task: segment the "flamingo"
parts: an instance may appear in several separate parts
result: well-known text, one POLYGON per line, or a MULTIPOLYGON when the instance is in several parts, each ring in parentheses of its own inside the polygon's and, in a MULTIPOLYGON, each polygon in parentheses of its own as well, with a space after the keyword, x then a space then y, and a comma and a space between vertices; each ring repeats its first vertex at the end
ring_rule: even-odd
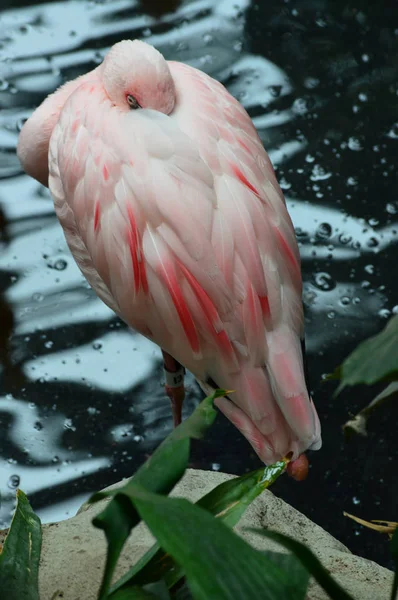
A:
POLYGON ((159 345, 163 353, 167 393, 170 397, 175 426, 180 422, 186 368, 200 381, 234 391, 230 396, 216 399, 214 404, 243 434, 266 466, 284 457, 299 461, 307 449, 321 448, 320 423, 307 389, 302 354, 303 327, 302 284, 299 253, 294 231, 274 170, 251 120, 244 108, 220 83, 199 70, 175 61, 167 61, 155 48, 139 40, 124 40, 112 46, 101 64, 92 71, 62 86, 38 107, 21 129, 17 152, 25 172, 50 189, 56 212, 72 255, 95 293, 129 326, 159 345))

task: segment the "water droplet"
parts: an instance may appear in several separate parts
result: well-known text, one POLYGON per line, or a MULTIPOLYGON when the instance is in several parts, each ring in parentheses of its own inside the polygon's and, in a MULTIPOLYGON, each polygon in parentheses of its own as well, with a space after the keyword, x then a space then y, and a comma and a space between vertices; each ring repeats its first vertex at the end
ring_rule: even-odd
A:
POLYGON ((317 228, 315 234, 317 238, 322 239, 324 240, 329 238, 332 234, 332 229, 331 225, 325 222, 326 223, 321 223, 317 228))
POLYGON ((16 474, 14 474, 10 476, 7 482, 7 486, 11 489, 15 489, 19 487, 20 483, 20 476, 16 474))
POLYGON ((373 248, 378 246, 379 245, 379 241, 374 237, 371 237, 367 242, 367 246, 373 248))
POLYGON ((397 139, 398 137, 398 123, 395 123, 387 133, 387 137, 394 139, 397 139))
POLYGON ((348 306, 350 304, 351 300, 348 296, 344 296, 340 298, 340 304, 343 306, 348 306))
POLYGON ((310 306, 314 304, 315 303, 317 298, 317 294, 312 290, 304 290, 303 295, 303 301, 306 306, 310 306))
POLYGON ((277 98, 281 95, 282 87, 283 86, 277 85, 272 85, 268 87, 268 89, 272 97, 277 98))
POLYGON ((92 346, 94 350, 100 350, 102 347, 103 346, 102 342, 98 341, 94 341, 96 342, 93 342, 92 346))
POLYGON ((367 272, 369 274, 374 274, 375 269, 374 265, 370 264, 364 267, 365 272, 367 272))
POLYGON ((213 471, 219 471, 221 469, 221 465, 218 463, 212 463, 212 466, 211 467, 213 471))
POLYGON ((389 214, 393 215, 398 213, 398 202, 391 202, 386 204, 386 210, 389 214))
POLYGON ((67 261, 63 259, 57 259, 54 264, 54 268, 59 271, 65 270, 67 267, 67 261))
POLYGON ((292 106, 292 109, 294 113, 300 115, 304 115, 310 110, 314 107, 315 104, 313 98, 309 97, 296 98, 292 106))
POLYGON ((353 504, 357 505, 360 504, 360 499, 356 497, 353 497, 352 500, 353 504))
POLYGON ((64 420, 64 424, 63 425, 64 429, 74 431, 76 431, 76 427, 74 427, 72 419, 68 418, 64 420))
POLYGON ((327 313, 327 317, 330 319, 334 319, 336 315, 337 314, 333 311, 331 311, 327 313))
POLYGON ((102 63, 103 59, 103 56, 101 52, 100 51, 96 51, 93 56, 93 62, 97 64, 98 64, 102 63))
POLYGON ((312 170, 312 172, 310 178, 312 181, 316 181, 325 180, 331 177, 332 173, 325 170, 321 165, 317 164, 315 164, 312 170))
POLYGON ((391 313, 390 312, 388 309, 382 309, 378 311, 378 316, 384 319, 388 319, 389 318, 391 313))
POLYGON ((46 341, 44 345, 46 347, 44 348, 51 349, 53 346, 54 342, 50 340, 49 340, 47 341, 46 341))
POLYGON ((339 237, 338 240, 339 238, 340 243, 345 245, 351 242, 352 240, 352 236, 350 236, 347 234, 342 233, 339 237))
POLYGON ((34 429, 38 431, 41 431, 43 429, 43 425, 40 421, 36 421, 34 425, 34 429))
POLYGON ((319 289, 323 291, 329 291, 335 288, 336 284, 332 277, 329 273, 325 272, 319 272, 314 275, 315 284, 318 288, 319 289))
POLYGON ((317 87, 319 85, 320 81, 319 79, 312 77, 306 77, 304 81, 304 87, 306 87, 308 89, 313 89, 317 87))
POLYGON ((358 183, 357 177, 351 176, 347 178, 347 185, 350 186, 356 186, 358 183))
POLYGON ((363 150, 363 147, 359 138, 354 137, 350 137, 348 141, 348 148, 353 151, 359 151, 363 150))
POLYGON ((44 299, 44 295, 40 293, 37 292, 32 295, 32 300, 35 302, 40 302, 44 299))
POLYGON ((282 190, 289 190, 291 187, 291 183, 290 183, 283 177, 281 177, 279 181, 279 184, 282 190))
POLYGON ((307 232, 300 227, 296 227, 295 230, 295 234, 297 238, 304 238, 308 236, 307 232))

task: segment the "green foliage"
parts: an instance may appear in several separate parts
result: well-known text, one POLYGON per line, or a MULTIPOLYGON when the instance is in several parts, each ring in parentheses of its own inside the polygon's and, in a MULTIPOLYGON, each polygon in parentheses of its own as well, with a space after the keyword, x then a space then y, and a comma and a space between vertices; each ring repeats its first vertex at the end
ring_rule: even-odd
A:
MULTIPOLYGON (((272 466, 266 467, 222 483, 198 501, 197 505, 205 509, 210 513, 221 520, 229 527, 234 527, 239 521, 249 504, 268 487, 284 472, 286 464, 283 460, 272 466)), ((153 545, 133 567, 112 587, 111 592, 130 585, 143 585, 163 578, 170 589, 180 581, 184 574, 183 568, 173 560, 171 556, 161 549, 159 543, 153 545)))
POLYGON ((0 583, 1 597, 11 600, 39 600, 38 585, 38 572, 42 538, 40 520, 34 513, 25 494, 21 490, 17 490, 17 504, 9 532, 4 543, 0 558, 0 583))
POLYGON ((163 494, 169 493, 184 474, 188 463, 190 446, 190 438, 200 438, 212 424, 217 414, 213 406, 213 400, 227 393, 223 390, 217 390, 213 395, 205 399, 188 419, 175 429, 157 449, 148 461, 144 463, 133 477, 123 486, 114 490, 94 494, 90 501, 95 502, 105 497, 113 497, 107 507, 92 521, 95 526, 104 530, 108 545, 107 559, 99 596, 100 600, 107 598, 113 574, 119 556, 132 528, 139 523, 140 517, 132 501, 136 487, 163 494))
POLYGON ((340 384, 336 392, 336 395, 342 391, 346 386, 352 386, 360 384, 364 384, 371 385, 381 381, 394 381, 398 379, 398 315, 394 315, 389 321, 384 329, 378 334, 364 341, 347 357, 343 363, 329 378, 337 378, 341 380, 340 384))
POLYGON ((352 598, 330 575, 310 549, 303 544, 282 534, 276 532, 265 530, 260 530, 253 528, 248 530, 279 543, 289 550, 295 555, 302 565, 314 578, 318 583, 328 594, 332 600, 352 600, 352 598))
POLYGON ((257 597, 261 589, 261 597, 266 600, 304 599, 307 580, 306 574, 302 572, 301 589, 293 583, 282 568, 264 554, 255 550, 220 521, 201 508, 183 499, 169 498, 137 488, 134 494, 134 503, 141 516, 161 545, 184 568, 191 593, 195 600, 234 600, 238 598, 242 600, 251 600, 257 597))
MULTIPOLYGON (((220 390, 203 401, 190 418, 175 430, 126 484, 113 490, 97 493, 91 499, 91 503, 107 497, 111 499, 106 507, 93 521, 96 526, 104 530, 108 545, 107 559, 99 596, 99 600, 192 600, 224 600, 261 598, 265 600, 304 600, 311 574, 333 600, 352 600, 350 596, 338 585, 311 551, 299 542, 275 532, 252 530, 279 543, 289 550, 289 554, 256 550, 233 531, 248 505, 285 471, 287 459, 276 464, 224 482, 194 504, 184 499, 167 497, 169 493, 185 472, 188 462, 191 438, 201 438, 217 416, 213 406, 213 398, 228 393, 220 390), (158 541, 124 576, 111 587, 114 570, 126 540, 132 530, 142 519, 158 541)), ((40 520, 34 515, 25 495, 18 490, 18 505, 0 559, 0 588, 9 600, 19 599, 38 600, 38 568, 41 543, 40 520)), ((392 553, 398 567, 398 533, 392 538, 392 553)), ((391 600, 395 600, 398 582, 396 577, 391 600)))

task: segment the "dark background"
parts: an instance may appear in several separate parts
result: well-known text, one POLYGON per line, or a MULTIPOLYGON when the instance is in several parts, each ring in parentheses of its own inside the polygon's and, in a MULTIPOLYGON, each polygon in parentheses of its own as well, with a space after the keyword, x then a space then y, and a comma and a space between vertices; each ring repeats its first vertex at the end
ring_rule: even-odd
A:
MULTIPOLYGON (((126 333, 125 326, 98 302, 82 280, 67 250, 47 192, 22 174, 15 153, 18 131, 34 107, 60 84, 96 66, 109 46, 123 38, 141 37, 156 45, 168 59, 185 61, 221 80, 249 111, 273 160, 295 224, 302 255, 308 355, 312 391, 323 426, 323 449, 310 455, 311 469, 308 481, 298 484, 284 476, 272 490, 345 543, 353 552, 391 566, 387 539, 342 517, 345 510, 367 519, 397 520, 397 404, 392 402, 370 420, 368 438, 343 439, 342 424, 374 397, 378 389, 354 388, 333 399, 334 384, 321 381, 363 339, 381 329, 397 306, 396 253, 398 202, 396 180, 398 133, 398 8, 389 2, 320 0, 249 2, 143 2, 136 4, 127 1, 35 4, 2 1, 0 23, 0 268, 0 359, 3 365, 0 383, 0 457, 1 525, 9 523, 15 487, 20 484, 42 517, 53 520, 73 513, 86 494, 130 475, 171 429, 168 402, 163 392, 160 355, 148 343, 126 333)), ((245 439, 221 416, 206 440, 193 446, 192 466, 239 474, 260 466, 245 439)), ((186 415, 202 395, 190 378, 186 415)))

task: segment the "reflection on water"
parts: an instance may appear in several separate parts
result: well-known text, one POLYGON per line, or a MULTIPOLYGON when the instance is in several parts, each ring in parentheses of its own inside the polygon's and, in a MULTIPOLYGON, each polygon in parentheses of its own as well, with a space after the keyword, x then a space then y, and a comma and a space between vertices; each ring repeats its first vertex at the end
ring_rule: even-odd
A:
MULTIPOLYGON (((88 70, 100 62, 108 47, 121 39, 139 37, 156 45, 168 58, 186 62, 218 78, 246 106, 275 165, 295 224, 302 256, 310 370, 314 394, 323 423, 324 449, 310 457, 313 466, 309 480, 299 486, 288 480, 279 482, 274 490, 362 554, 386 563, 388 552, 372 535, 341 519, 342 509, 370 518, 392 518, 397 450, 390 424, 392 413, 375 417, 368 439, 345 444, 340 430, 345 418, 372 397, 368 390, 333 400, 330 385, 321 385, 322 374, 330 371, 361 339, 379 329, 397 305, 397 286, 394 278, 398 211, 394 170, 398 146, 397 103, 397 38, 392 11, 380 17, 377 3, 328 1, 271 2, 187 0, 181 2, 75 1, 31 5, 17 1, 0 16, 0 363, 1 373, 0 420, 0 527, 10 522, 15 487, 22 486, 44 520, 59 519, 73 513, 91 491, 131 474, 171 429, 170 407, 163 391, 160 352, 154 345, 128 330, 91 292, 70 256, 47 191, 22 173, 15 152, 19 129, 34 107, 60 84, 88 70)), ((192 466, 240 473, 259 466, 244 439, 221 417, 206 442, 194 446, 192 466)), ((185 415, 190 413, 202 394, 189 376, 185 415)))

